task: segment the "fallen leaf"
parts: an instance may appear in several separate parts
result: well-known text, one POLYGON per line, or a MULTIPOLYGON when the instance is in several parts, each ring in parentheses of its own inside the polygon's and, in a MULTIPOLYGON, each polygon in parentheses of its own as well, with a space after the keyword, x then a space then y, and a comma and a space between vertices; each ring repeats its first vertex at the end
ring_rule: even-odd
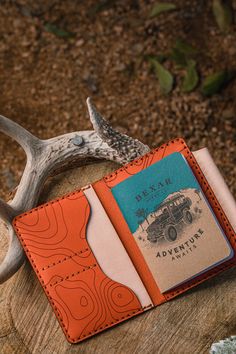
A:
POLYGON ((179 50, 181 52, 186 55, 193 55, 197 53, 198 51, 198 50, 188 43, 182 39, 177 39, 175 44, 175 48, 179 50))
POLYGON ((196 62, 193 60, 188 60, 187 68, 186 70, 186 74, 183 81, 182 86, 182 91, 185 92, 190 92, 194 90, 197 85, 199 81, 199 78, 198 73, 196 67, 196 62))
POLYGON ((60 28, 54 24, 48 23, 47 22, 44 26, 45 30, 50 33, 54 34, 56 36, 61 38, 65 38, 67 39, 75 37, 75 33, 70 32, 60 28))
POLYGON ((162 13, 172 11, 177 9, 176 5, 172 3, 168 3, 162 2, 164 3, 156 3, 153 7, 150 13, 150 17, 155 17, 161 14, 162 13))
POLYGON ((183 68, 187 67, 188 63, 188 59, 193 56, 198 52, 197 49, 192 46, 183 40, 182 39, 178 39, 175 44, 171 52, 170 57, 177 65, 178 67, 183 68))
POLYGON ((89 9, 88 14, 90 17, 94 17, 95 16, 100 12, 101 12, 110 8, 115 4, 117 0, 97 0, 94 5, 92 5, 89 9))
POLYGON ((235 72, 233 71, 224 70, 222 71, 211 74, 204 79, 201 89, 201 93, 205 96, 211 96, 217 93, 231 81, 235 76, 235 72))
POLYGON ((228 31, 231 25, 233 20, 233 16, 232 11, 229 5, 225 2, 221 0, 213 0, 212 6, 215 19, 218 26, 221 31, 224 32, 228 31))
POLYGON ((185 54, 181 52, 181 51, 176 48, 173 48, 170 54, 170 58, 174 61, 177 66, 181 68, 183 67, 183 68, 187 66, 187 60, 185 54))
POLYGON ((161 64, 155 59, 151 58, 153 59, 149 59, 149 60, 151 64, 154 69, 158 79, 161 91, 163 94, 167 94, 171 92, 173 88, 174 80, 174 79, 171 73, 161 64))
POLYGON ((153 58, 153 60, 157 60, 160 63, 162 64, 164 62, 169 58, 169 55, 164 53, 160 53, 156 55, 150 55, 152 54, 146 55, 144 55, 144 59, 149 61, 150 63, 153 58))

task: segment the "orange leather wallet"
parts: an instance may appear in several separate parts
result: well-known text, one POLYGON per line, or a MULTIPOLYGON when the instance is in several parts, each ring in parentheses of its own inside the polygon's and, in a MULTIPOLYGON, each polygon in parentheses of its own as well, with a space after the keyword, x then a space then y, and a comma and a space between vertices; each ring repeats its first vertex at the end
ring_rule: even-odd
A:
POLYGON ((165 302, 184 292, 211 277, 236 264, 235 252, 232 258, 187 281, 173 289, 162 293, 159 288, 146 261, 131 232, 111 191, 112 187, 174 152, 179 152, 185 157, 200 185, 219 223, 230 243, 234 251, 236 251, 236 235, 219 203, 190 150, 182 139, 176 139, 155 149, 94 183, 63 197, 47 203, 16 217, 13 223, 16 232, 24 249, 50 302, 68 341, 72 343, 78 342, 134 316, 165 302))

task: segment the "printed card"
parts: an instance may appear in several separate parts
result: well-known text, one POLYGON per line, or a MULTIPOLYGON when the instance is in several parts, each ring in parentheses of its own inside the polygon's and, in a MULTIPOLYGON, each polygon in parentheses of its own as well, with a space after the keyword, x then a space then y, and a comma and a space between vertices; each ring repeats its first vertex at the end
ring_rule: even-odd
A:
POLYGON ((233 256, 233 251, 201 189, 199 184, 186 160, 181 154, 176 152, 123 181, 112 188, 112 193, 117 202, 134 238, 140 249, 154 277, 161 292, 167 291, 227 260, 233 256))

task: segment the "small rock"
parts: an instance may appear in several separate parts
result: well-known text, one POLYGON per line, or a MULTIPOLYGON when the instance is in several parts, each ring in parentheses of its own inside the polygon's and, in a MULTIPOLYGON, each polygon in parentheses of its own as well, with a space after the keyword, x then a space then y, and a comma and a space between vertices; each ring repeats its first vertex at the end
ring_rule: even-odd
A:
POLYGON ((115 27, 114 25, 114 30, 117 35, 120 35, 123 31, 123 27, 121 26, 116 25, 115 27))
POLYGON ((78 39, 75 44, 77 47, 80 47, 85 43, 84 39, 80 38, 82 39, 78 39))

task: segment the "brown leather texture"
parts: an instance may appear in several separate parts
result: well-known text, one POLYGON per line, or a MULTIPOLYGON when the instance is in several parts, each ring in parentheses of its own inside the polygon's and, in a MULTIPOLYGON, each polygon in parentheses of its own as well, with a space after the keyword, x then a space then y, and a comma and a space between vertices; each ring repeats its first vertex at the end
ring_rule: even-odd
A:
MULTIPOLYGON (((89 222, 90 206, 84 192, 80 190, 38 207, 15 218, 13 224, 17 234, 53 308, 67 338, 71 343, 75 343, 144 311, 136 294, 128 287, 109 278, 100 267, 86 239, 86 228, 89 222)), ((176 139, 153 150, 144 156, 135 160, 99 181, 94 183, 93 187, 119 236, 154 304, 158 305, 182 293, 203 281, 236 264, 236 255, 230 260, 185 283, 177 288, 166 293, 161 294, 145 261, 133 238, 116 202, 109 188, 174 152, 181 152, 186 158, 200 184, 222 227, 232 246, 236 251, 236 236, 223 211, 192 154, 183 139, 176 139)))

